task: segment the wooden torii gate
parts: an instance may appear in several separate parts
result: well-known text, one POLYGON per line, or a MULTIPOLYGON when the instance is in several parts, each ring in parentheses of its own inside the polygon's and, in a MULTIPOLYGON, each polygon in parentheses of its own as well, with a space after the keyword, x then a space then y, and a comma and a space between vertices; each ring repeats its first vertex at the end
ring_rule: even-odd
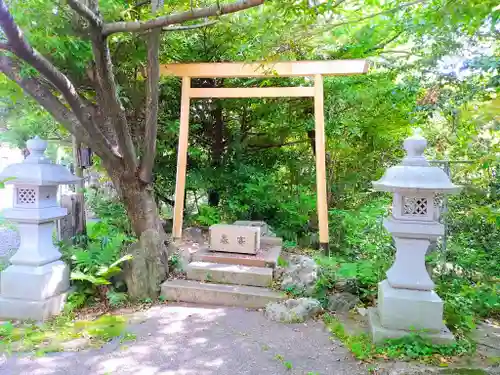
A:
POLYGON ((208 63, 168 64, 160 66, 160 73, 164 75, 182 77, 181 109, 174 211, 173 228, 173 239, 181 239, 182 233, 188 144, 190 99, 199 98, 301 97, 314 97, 317 201, 317 207, 319 227, 320 246, 328 255, 328 245, 329 241, 328 224, 327 190, 325 164, 324 98, 323 85, 323 76, 363 74, 368 71, 368 64, 366 60, 335 60, 333 61, 308 61, 265 63, 208 63), (230 78, 301 77, 314 77, 314 87, 308 87, 204 88, 191 88, 191 78, 230 78))

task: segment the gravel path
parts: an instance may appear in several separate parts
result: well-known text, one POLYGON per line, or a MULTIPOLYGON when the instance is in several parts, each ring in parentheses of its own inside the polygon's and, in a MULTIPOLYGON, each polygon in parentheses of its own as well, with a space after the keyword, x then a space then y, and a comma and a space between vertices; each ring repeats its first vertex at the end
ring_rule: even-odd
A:
POLYGON ((310 322, 306 324, 291 324, 287 325, 269 321, 259 312, 236 308, 198 307, 180 305, 165 305, 154 307, 145 312, 133 314, 130 330, 138 335, 135 341, 122 344, 118 341, 109 343, 99 350, 86 350, 78 352, 54 353, 38 358, 24 356, 0 357, 0 375, 103 375, 108 374, 131 375, 287 375, 294 374, 349 375, 368 374, 365 365, 359 363, 337 342, 331 341, 321 322, 310 322), (289 371, 283 362, 288 361, 292 367, 289 371))
MULTIPOLYGON (((7 375, 365 375, 371 373, 378 375, 433 375, 442 374, 440 369, 401 362, 384 362, 364 364, 354 359, 339 342, 332 339, 321 321, 312 321, 302 324, 283 324, 267 320, 261 312, 235 308, 208 307, 174 304, 153 307, 147 311, 131 314, 128 330, 136 334, 136 341, 121 343, 118 339, 106 344, 103 348, 78 351, 47 354, 43 357, 38 357, 0 354, 0 375, 7 375)), ((500 367, 487 372, 446 372, 446 374, 499 374, 500 367)))

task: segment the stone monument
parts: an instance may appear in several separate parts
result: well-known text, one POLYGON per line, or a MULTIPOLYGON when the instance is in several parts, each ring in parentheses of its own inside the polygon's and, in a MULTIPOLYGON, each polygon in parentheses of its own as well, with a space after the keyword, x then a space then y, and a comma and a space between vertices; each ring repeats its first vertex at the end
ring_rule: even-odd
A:
POLYGON ((261 226, 251 226, 224 224, 215 224, 210 227, 209 232, 209 246, 211 251, 239 253, 255 255, 260 248, 261 230, 261 226))
POLYGON ((0 174, 0 179, 10 179, 7 183, 14 186, 13 207, 4 211, 4 216, 16 224, 20 234, 20 248, 10 259, 10 266, 2 272, 0 280, 0 318, 43 320, 61 312, 69 286, 69 267, 60 260, 61 255, 58 249, 53 243, 52 236, 55 226, 54 221, 67 215, 67 210, 59 206, 57 200, 58 185, 75 183, 80 180, 62 166, 53 163, 43 155, 47 147, 47 142, 37 137, 28 141, 26 145, 31 154, 21 163, 10 165, 0 174))
POLYGON ((369 310, 370 327, 374 342, 380 342, 390 338, 396 338, 409 334, 412 330, 428 337, 435 343, 453 342, 454 338, 443 322, 443 301, 434 291, 434 284, 429 275, 425 266, 425 256, 431 242, 444 234, 444 225, 438 222, 437 206, 435 202, 437 196, 458 192, 460 188, 452 183, 442 169, 430 166, 423 154, 427 144, 426 139, 421 136, 418 130, 403 142, 406 156, 400 165, 389 168, 381 179, 373 183, 375 190, 393 193, 392 216, 385 218, 384 226, 393 236, 396 248, 395 262, 386 274, 387 278, 378 284, 378 306, 369 310))

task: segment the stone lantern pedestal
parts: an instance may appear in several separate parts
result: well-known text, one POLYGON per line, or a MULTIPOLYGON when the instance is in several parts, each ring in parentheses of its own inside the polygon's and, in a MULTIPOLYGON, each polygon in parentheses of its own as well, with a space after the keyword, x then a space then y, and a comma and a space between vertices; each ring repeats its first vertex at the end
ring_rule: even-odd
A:
POLYGON ((444 226, 438 222, 438 207, 435 201, 437 194, 450 194, 458 191, 459 187, 451 183, 447 175, 439 167, 431 167, 423 155, 427 141, 417 133, 404 141, 404 147, 407 153, 401 165, 389 168, 381 179, 373 183, 374 189, 393 193, 392 216, 384 219, 384 226, 393 236, 397 252, 395 262, 386 274, 387 279, 379 283, 378 296, 378 306, 369 310, 370 327, 374 342, 381 342, 389 338, 397 338, 407 335, 413 331, 428 337, 435 343, 446 343, 455 339, 443 322, 443 301, 434 291, 434 284, 425 267, 425 256, 431 243, 444 234, 444 226))
POLYGON ((0 318, 43 320, 62 311, 69 286, 69 267, 60 260, 61 254, 53 243, 52 236, 55 226, 54 221, 65 216, 68 210, 58 206, 57 199, 58 184, 75 184, 79 179, 71 174, 66 168, 52 163, 44 155, 47 145, 46 141, 35 138, 26 143, 31 154, 21 163, 10 165, 0 174, 0 179, 10 178, 7 183, 14 186, 13 207, 4 211, 4 216, 17 224, 20 236, 20 247, 10 261, 10 266, 2 272, 0 280, 0 318))

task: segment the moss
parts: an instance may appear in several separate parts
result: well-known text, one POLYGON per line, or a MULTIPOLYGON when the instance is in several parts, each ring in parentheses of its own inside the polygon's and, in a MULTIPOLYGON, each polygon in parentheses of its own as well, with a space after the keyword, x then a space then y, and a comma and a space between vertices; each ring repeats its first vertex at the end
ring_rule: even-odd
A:
POLYGON ((444 369, 439 371, 438 373, 440 374, 457 375, 487 375, 489 374, 485 370, 479 369, 459 368, 455 369, 447 368, 449 369, 444 369))

